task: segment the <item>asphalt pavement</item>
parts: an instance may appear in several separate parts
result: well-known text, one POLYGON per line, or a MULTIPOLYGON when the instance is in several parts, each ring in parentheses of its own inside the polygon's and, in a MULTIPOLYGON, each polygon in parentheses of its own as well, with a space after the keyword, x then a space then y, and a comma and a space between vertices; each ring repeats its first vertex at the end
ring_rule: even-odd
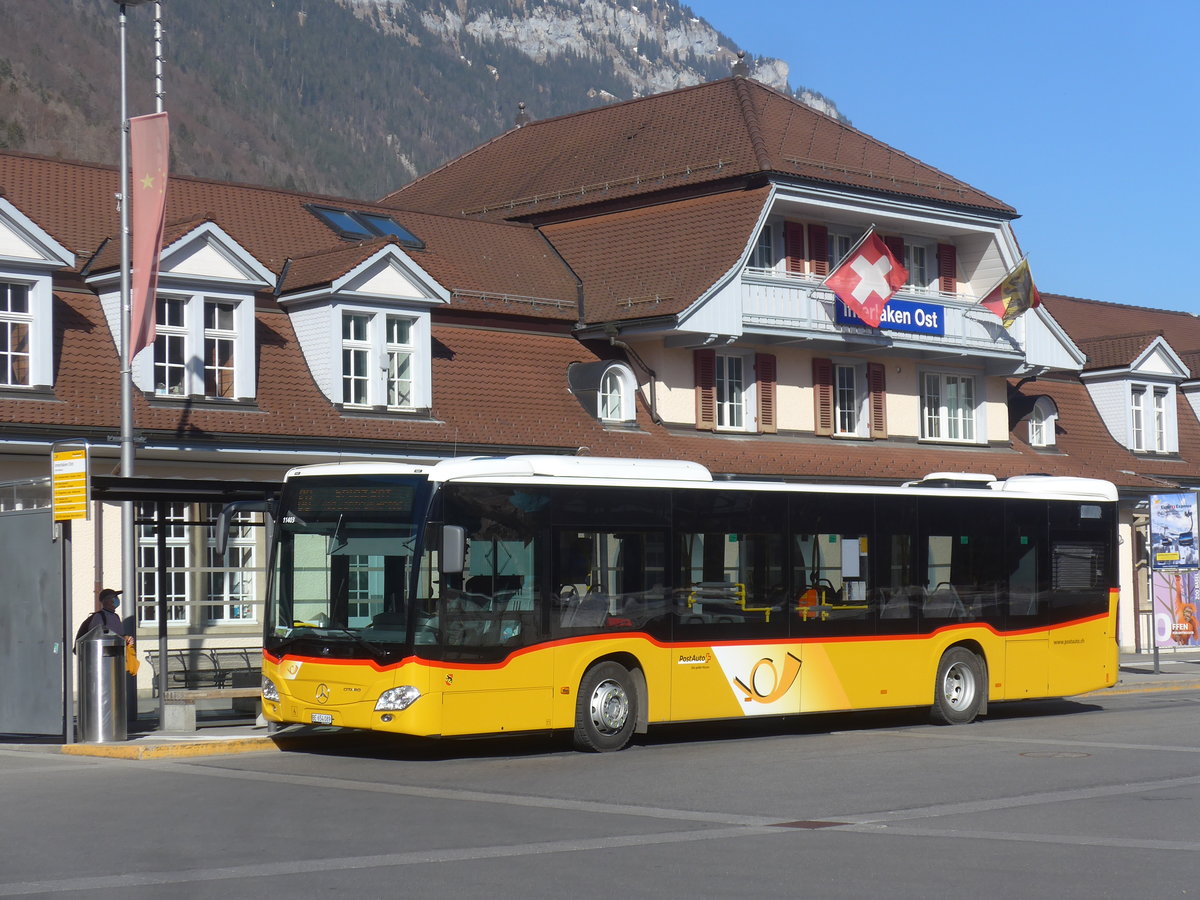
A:
MULTIPOLYGON (((301 748, 336 737, 339 729, 291 727, 273 733, 263 721, 222 719, 201 721, 196 731, 189 733, 170 733, 157 730, 154 720, 143 720, 130 731, 124 742, 62 744, 61 739, 34 738, 0 735, 0 749, 124 759, 153 759, 210 756, 301 748)), ((1160 651, 1157 657, 1151 652, 1120 654, 1118 684, 1083 696, 1096 696, 1200 689, 1200 648, 1160 651)))

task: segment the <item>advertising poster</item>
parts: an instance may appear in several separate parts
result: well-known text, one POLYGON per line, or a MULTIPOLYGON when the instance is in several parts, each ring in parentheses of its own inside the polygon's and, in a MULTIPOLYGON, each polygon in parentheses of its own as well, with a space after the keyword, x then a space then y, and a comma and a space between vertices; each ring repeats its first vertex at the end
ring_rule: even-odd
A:
POLYGON ((1200 646, 1200 622, 1197 618, 1197 607, 1200 602, 1200 580, 1196 572, 1156 571, 1151 576, 1153 600, 1155 641, 1159 648, 1200 646))
POLYGON ((1150 499, 1150 537, 1151 541, 1150 560, 1151 568, 1156 570, 1196 568, 1199 564, 1196 543, 1196 495, 1192 493, 1152 495, 1150 499))

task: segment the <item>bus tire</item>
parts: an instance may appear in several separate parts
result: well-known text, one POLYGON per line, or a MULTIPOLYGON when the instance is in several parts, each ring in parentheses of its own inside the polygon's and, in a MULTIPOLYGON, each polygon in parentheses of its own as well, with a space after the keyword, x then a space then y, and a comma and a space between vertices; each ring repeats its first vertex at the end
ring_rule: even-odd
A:
POLYGON ((934 724, 947 725, 967 724, 975 720, 983 703, 985 690, 984 667, 978 655, 962 647, 952 647, 944 653, 939 663, 935 683, 934 703, 930 713, 934 724))
POLYGON ((605 661, 592 666, 582 678, 577 696, 575 724, 573 738, 575 749, 594 752, 607 752, 619 750, 626 746, 634 733, 638 716, 636 691, 631 673, 617 662, 605 661))

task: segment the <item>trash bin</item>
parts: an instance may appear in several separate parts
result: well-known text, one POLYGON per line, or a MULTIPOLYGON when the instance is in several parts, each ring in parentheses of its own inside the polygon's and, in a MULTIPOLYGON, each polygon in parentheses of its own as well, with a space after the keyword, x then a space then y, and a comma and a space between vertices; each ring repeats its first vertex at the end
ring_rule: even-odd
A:
POLYGON ((79 724, 79 740, 83 742, 104 742, 123 741, 127 739, 126 699, 125 692, 125 642, 122 636, 99 627, 91 630, 79 639, 77 646, 79 724))

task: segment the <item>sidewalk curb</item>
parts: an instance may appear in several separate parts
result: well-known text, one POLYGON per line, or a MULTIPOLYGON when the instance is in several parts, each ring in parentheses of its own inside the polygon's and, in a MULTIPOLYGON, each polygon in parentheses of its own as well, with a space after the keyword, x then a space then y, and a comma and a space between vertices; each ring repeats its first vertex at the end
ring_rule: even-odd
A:
POLYGON ((71 744, 62 746, 60 752, 66 755, 135 760, 150 759, 181 758, 282 750, 276 741, 268 737, 248 737, 215 740, 181 741, 177 743, 133 744, 71 744))

